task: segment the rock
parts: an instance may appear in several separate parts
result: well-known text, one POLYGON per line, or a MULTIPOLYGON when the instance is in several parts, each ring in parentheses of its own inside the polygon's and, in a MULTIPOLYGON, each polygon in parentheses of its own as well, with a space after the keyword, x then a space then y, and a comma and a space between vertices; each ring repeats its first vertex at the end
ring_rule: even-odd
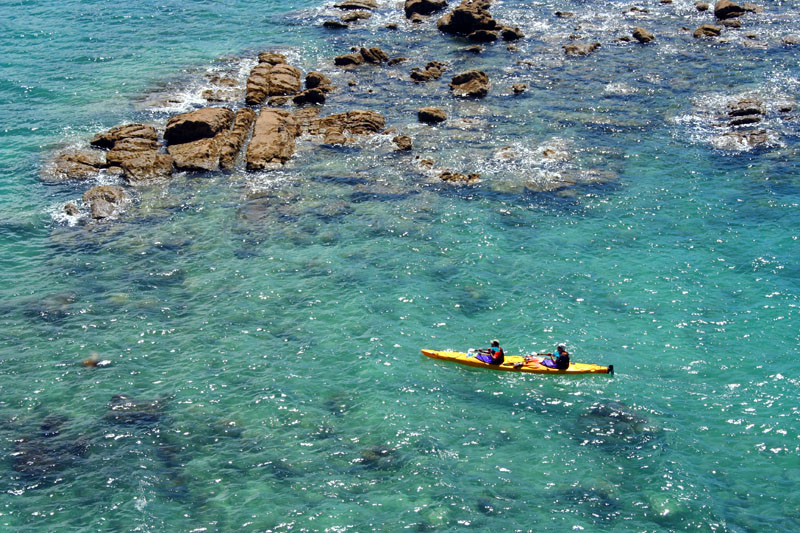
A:
POLYGON ((127 195, 122 187, 111 185, 100 185, 92 188, 85 192, 82 198, 84 204, 90 205, 91 215, 92 219, 101 219, 111 217, 117 215, 121 207, 127 199, 127 195))
POLYGON ((491 1, 485 0, 462 0, 461 4, 440 18, 437 23, 438 29, 443 32, 458 35, 468 35, 479 30, 499 30, 499 25, 492 17, 488 10, 491 1))
POLYGON ((633 31, 633 37, 641 43, 648 43, 656 39, 653 33, 641 27, 636 27, 633 31))
POLYGON ((474 42, 484 42, 484 43, 497 41, 499 36, 497 31, 488 30, 480 29, 482 30, 477 30, 467 35, 467 40, 474 42))
POLYGON ((348 24, 340 20, 328 20, 323 23, 323 27, 329 29, 345 29, 350 28, 348 24))
POLYGON ((750 2, 744 2, 741 6, 746 12, 757 13, 762 13, 764 12, 764 8, 758 5, 754 4, 750 2))
POLYGON ((723 139, 730 139, 736 144, 745 144, 751 147, 763 146, 769 142, 769 136, 766 130, 760 129, 758 130, 752 130, 728 132, 722 135, 723 139))
POLYGON ((305 80, 306 89, 313 89, 318 88, 326 92, 328 92, 333 89, 331 80, 325 74, 318 72, 312 71, 307 73, 305 80))
POLYGON ((388 66, 393 66, 401 63, 406 62, 410 59, 406 57, 397 57, 389 60, 387 63, 388 66))
POLYGON ((752 115, 763 115, 765 112, 764 107, 762 102, 753 98, 743 98, 743 99, 733 102, 728 105, 728 116, 733 117, 752 115))
POLYGON ((600 47, 600 42, 595 42, 593 43, 579 43, 563 45, 566 55, 571 56, 584 56, 588 55, 600 47))
POLYGON ((65 179, 84 180, 96 176, 100 170, 108 166, 105 153, 98 151, 70 151, 59 154, 54 161, 53 177, 60 179, 65 179))
POLYGON ((342 21, 347 23, 352 22, 356 22, 360 20, 364 20, 368 19, 372 17, 372 13, 368 11, 359 10, 355 11, 352 11, 342 16, 341 19, 342 21))
POLYGON ((167 123, 164 134, 165 140, 169 145, 187 143, 216 136, 219 132, 229 129, 235 116, 234 112, 229 108, 209 107, 171 117, 167 123))
POLYGON ((800 44, 800 35, 788 35, 784 37, 782 41, 784 45, 788 46, 792 46, 800 44))
POLYGON ((720 36, 722 28, 720 27, 709 24, 704 24, 699 27, 693 32, 693 38, 713 37, 720 36))
POLYGON ((142 138, 125 138, 116 142, 113 148, 106 153, 106 159, 109 165, 121 166, 124 161, 146 152, 156 152, 159 147, 158 143, 150 139, 142 138))
POLYGON ((479 45, 472 45, 474 46, 470 46, 463 49, 464 52, 472 53, 477 55, 482 53, 483 51, 483 47, 479 45))
POLYGON ((220 165, 224 168, 230 168, 234 165, 237 156, 251 132, 253 123, 256 117, 256 112, 249 108, 242 108, 237 111, 233 126, 230 131, 226 132, 219 141, 219 159, 220 165))
POLYGON ((501 30, 501 35, 504 41, 513 41, 518 40, 524 38, 524 34, 519 27, 512 27, 506 26, 501 30))
POLYGON ((172 156, 175 167, 180 170, 195 171, 215 171, 219 169, 219 149, 216 137, 212 138, 206 138, 191 142, 171 145, 168 148, 169 155, 172 156))
POLYGON ((381 132, 385 126, 385 118, 377 112, 369 111, 356 110, 328 116, 317 120, 310 126, 310 133, 315 134, 329 130, 348 131, 354 135, 361 135, 381 132))
POLYGON ((404 6, 404 10, 406 18, 411 18, 412 14, 416 14, 428 16, 447 7, 447 0, 406 0, 404 6))
POLYGON ((363 47, 360 49, 360 53, 366 63, 379 64, 388 61, 389 58, 387 54, 383 52, 380 48, 374 47, 368 49, 363 47))
POLYGON ((64 207, 64 213, 69 216, 78 216, 80 213, 80 211, 76 205, 72 203, 67 203, 64 207))
POLYGON ((700 12, 704 12, 708 10, 710 6, 709 5, 708 3, 701 1, 696 1, 695 6, 696 10, 700 12))
POLYGON ((282 54, 273 52, 261 52, 258 56, 258 63, 267 63, 273 65, 283 64, 287 63, 286 57, 282 54))
POLYGON ((745 10, 739 5, 729 0, 719 0, 715 3, 714 10, 715 17, 721 20, 725 19, 738 17, 744 14, 745 10))
POLYGON ((729 121, 729 126, 734 127, 745 125, 749 125, 758 123, 762 121, 762 115, 743 115, 734 117, 729 121))
POLYGON ((423 69, 417 68, 412 69, 410 76, 413 81, 418 82, 424 82, 439 79, 446 67, 445 64, 438 61, 430 61, 423 69))
POLYGON ((114 144, 121 139, 134 138, 140 138, 149 139, 157 142, 158 138, 156 130, 151 126, 140 124, 128 124, 115 127, 103 133, 95 135, 89 143, 95 147, 108 149, 113 148, 114 144))
POLYGON ((255 122, 252 138, 246 152, 247 170, 261 170, 275 164, 282 164, 292 157, 295 146, 295 139, 298 133, 298 127, 293 117, 286 111, 266 108, 261 110, 255 122))
POLYGON ((364 61, 363 56, 359 53, 349 53, 334 58, 334 64, 337 66, 347 67, 361 65, 364 61))
POLYGON ((340 9, 351 10, 373 10, 378 8, 378 3, 374 0, 345 0, 347 1, 337 4, 333 6, 340 9))
POLYGON ((570 18, 574 16, 574 12, 556 11, 554 15, 559 18, 570 18))
POLYGON ((399 25, 395 23, 390 23, 385 26, 385 28, 388 30, 395 31, 399 29, 399 25))
POLYGON ((447 182, 456 183, 461 182, 469 185, 476 183, 480 180, 480 174, 476 173, 472 173, 468 175, 463 174, 459 173, 453 173, 449 171, 445 171, 438 177, 443 181, 447 182))
POLYGON ((455 96, 463 98, 482 98, 486 96, 490 87, 488 75, 482 71, 472 70, 457 75, 453 77, 449 85, 455 96))
POLYGON ((440 123, 446 120, 447 116, 445 112, 439 108, 433 107, 424 107, 419 109, 418 110, 418 120, 423 123, 432 124, 440 123))
POLYGON ((172 175, 173 169, 173 162, 172 157, 166 154, 160 154, 154 151, 145 151, 123 161, 120 165, 124 172, 124 177, 130 185, 138 185, 153 180, 166 178, 172 175))
POLYGON ((527 84, 523 83, 513 83, 511 89, 512 87, 512 92, 516 95, 522 94, 522 93, 526 91, 527 87, 527 84))
POLYGON ((409 18, 409 21, 414 24, 420 24, 426 21, 426 17, 422 15, 415 13, 409 18))
POLYGON ((392 141, 398 146, 398 150, 405 151, 410 151, 412 148, 412 139, 408 136, 403 135, 399 136, 395 136, 392 141))
POLYGON ((293 101, 296 105, 317 104, 324 104, 326 99, 326 94, 321 88, 314 88, 312 89, 308 89, 299 93, 293 97, 293 101))
POLYGON ((280 107, 286 105, 292 98, 288 96, 273 96, 268 99, 267 104, 273 107, 280 107))
POLYGON ((347 143, 347 138, 342 131, 333 129, 325 131, 323 140, 323 144, 330 145, 343 145, 347 143))
POLYGON ((727 28, 737 29, 742 27, 743 25, 740 19, 725 19, 720 22, 721 25, 727 28))
POLYGON ((125 424, 152 423, 158 422, 161 416, 165 400, 140 401, 123 394, 113 395, 108 406, 108 410, 105 415, 106 420, 114 423, 125 424))
MULTIPOLYGON (((248 105, 258 105, 263 103, 268 97, 290 95, 297 93, 301 89, 300 72, 297 68, 285 63, 272 63, 268 61, 262 61, 252 69, 248 78, 245 93, 245 100, 248 105)), ((280 54, 269 54, 269 58, 276 60, 281 58, 280 54)))

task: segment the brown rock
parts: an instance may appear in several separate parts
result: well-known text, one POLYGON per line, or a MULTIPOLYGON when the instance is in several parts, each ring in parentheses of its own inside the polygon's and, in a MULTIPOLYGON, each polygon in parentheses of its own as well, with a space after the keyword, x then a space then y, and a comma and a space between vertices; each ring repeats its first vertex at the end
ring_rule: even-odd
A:
POLYGON ((715 3, 714 10, 715 17, 719 19, 725 19, 738 17, 744 14, 745 10, 739 5, 729 0, 719 0, 715 3))
POLYGON ((474 46, 469 46, 463 49, 464 52, 472 53, 477 55, 482 53, 483 51, 483 47, 479 45, 472 45, 474 46))
POLYGON ((740 19, 726 19, 720 21, 720 25, 727 28, 737 29, 742 27, 743 25, 740 19))
POLYGON ((140 124, 129 124, 115 127, 103 133, 95 135, 89 143, 95 147, 108 149, 112 148, 117 141, 126 138, 143 138, 158 141, 158 136, 156 130, 151 126, 140 124))
POLYGON ((499 25, 492 17, 488 10, 491 1, 485 0, 463 0, 460 5, 440 18, 437 23, 438 29, 443 32, 458 35, 468 35, 479 30, 499 30, 499 25))
POLYGON ((486 96, 490 87, 488 75, 484 72, 475 70, 471 70, 457 75, 453 77, 449 86, 455 96, 463 98, 482 98, 486 96))
POLYGON ((788 35, 784 37, 782 41, 784 45, 788 46, 792 46, 800 44, 800 36, 798 35, 788 35))
POLYGON ((352 10, 373 10, 378 8, 378 3, 374 0, 347 0, 337 4, 336 3, 334 7, 341 9, 352 10))
POLYGON ((461 182, 469 185, 476 183, 480 180, 480 173, 472 173, 468 175, 463 174, 459 173, 453 173, 449 171, 445 171, 439 176, 441 180, 446 182, 457 183, 461 182))
POLYGON ((299 93, 293 97, 293 101, 296 105, 319 104, 324 104, 326 99, 326 93, 320 88, 314 88, 312 89, 308 89, 299 93))
POLYGON ((364 61, 363 56, 359 53, 350 53, 334 57, 334 65, 345 67, 361 65, 364 61))
POLYGON ((410 75, 412 80, 416 82, 424 82, 439 79, 446 67, 445 64, 438 61, 430 61, 423 69, 417 68, 412 69, 410 75))
POLYGON ((489 30, 477 30, 467 35, 467 40, 474 42, 484 42, 484 43, 497 41, 499 36, 497 31, 489 30))
POLYGON ((501 32, 501 35, 504 41, 513 41, 518 40, 524 38, 524 34, 519 27, 514 27, 504 26, 501 32))
POLYGON ((64 213, 69 216, 78 216, 80 213, 80 211, 76 205, 72 203, 67 203, 64 207, 64 213))
POLYGON ((219 169, 219 152, 218 141, 216 137, 213 138, 206 138, 186 143, 169 145, 168 149, 169 155, 172 156, 175 167, 180 170, 197 171, 215 171, 219 169))
MULTIPOLYGON (((266 61, 258 64, 251 71, 247 81, 245 97, 247 105, 261 105, 269 96, 276 96, 291 95, 297 93, 301 87, 301 74, 298 69, 285 63, 274 64, 266 61)), ((279 54, 270 54, 274 57, 279 54)))
POLYGON ((316 120, 310 126, 308 131, 312 134, 318 134, 328 130, 348 131, 354 135, 361 135, 381 132, 385 127, 385 118, 377 112, 369 111, 356 110, 343 113, 335 114, 316 120))
POLYGON ((283 54, 272 52, 261 52, 258 56, 258 63, 267 63, 271 65, 285 64, 287 62, 286 58, 283 54))
POLYGON ((365 62, 370 63, 377 64, 385 62, 389 59, 388 55, 384 53, 381 49, 376 47, 368 48, 361 48, 360 52, 365 62))
POLYGON ((173 169, 173 158, 167 154, 161 154, 154 151, 145 151, 122 161, 121 166, 124 172, 124 177, 130 185, 138 185, 153 180, 166 178, 172 175, 173 169))
POLYGON ((105 153, 98 151, 71 151, 59 154, 54 161, 53 176, 58 179, 68 179, 83 180, 96 176, 100 170, 108 166, 105 153))
POLYGON ((122 162, 146 152, 154 152, 158 150, 159 146, 157 142, 151 139, 132 137, 118 140, 115 144, 113 148, 106 153, 106 159, 109 165, 121 166, 122 162))
POLYGON ((447 116, 445 112, 439 108, 435 107, 424 107, 419 109, 418 110, 418 120, 423 123, 432 124, 440 123, 446 120, 447 116))
POLYGON ((235 116, 233 111, 227 108, 209 107, 171 117, 167 123, 164 134, 165 141, 169 144, 182 144, 216 136, 219 132, 229 129, 235 116))
POLYGON ((754 98, 743 98, 728 105, 728 116, 732 117, 752 115, 763 115, 765 112, 764 106, 761 101, 754 98))
POLYGON ((328 20, 323 23, 324 28, 337 30, 340 29, 345 29, 350 28, 348 24, 340 20, 328 20))
POLYGON ((733 117, 729 122, 729 126, 734 127, 745 125, 749 125, 758 123, 762 121, 762 115, 744 115, 733 117))
POLYGON ((758 5, 754 4, 750 2, 745 2, 740 6, 747 12, 758 13, 762 13, 764 12, 764 8, 758 5))
POLYGON ((563 45, 566 55, 571 56, 585 56, 590 54, 601 46, 599 42, 595 42, 593 43, 578 43, 563 45))
POLYGON ((355 11, 352 11, 342 16, 341 19, 342 21, 347 23, 352 22, 356 22, 362 20, 369 19, 372 15, 372 13, 368 11, 359 10, 355 11))
POLYGON ((653 33, 641 27, 636 27, 633 31, 633 37, 641 43, 648 43, 656 39, 653 33))
POLYGON ((761 146, 767 144, 769 141, 769 136, 766 130, 761 129, 757 130, 752 130, 729 132, 724 134, 723 137, 731 138, 740 143, 745 143, 752 147, 761 146))
POLYGON ((527 90, 527 84, 523 83, 515 83, 513 84, 512 85, 512 92, 516 95, 517 95, 521 94, 527 90))
POLYGON ((319 88, 325 91, 329 91, 332 90, 331 81, 327 76, 322 73, 313 71, 307 73, 305 80, 306 89, 312 89, 319 88))
POLYGON ((559 11, 555 11, 554 15, 559 18, 570 18, 574 16, 574 12, 559 11))
POLYGON ((713 37, 720 36, 722 28, 720 27, 709 24, 704 24, 699 27, 693 32, 693 38, 713 37))
POLYGON ((90 206, 91 214, 92 218, 97 219, 107 218, 118 214, 121 207, 127 198, 127 195, 122 187, 110 185, 102 185, 91 188, 83 195, 82 199, 84 203, 90 206))
POLYGON ((392 66, 405 62, 406 62, 410 59, 406 57, 398 57, 390 59, 387 63, 387 65, 392 66))
POLYGON ((260 170, 275 164, 281 164, 289 160, 294 152, 295 144, 295 139, 298 133, 297 125, 291 114, 282 110, 263 108, 256 119, 251 140, 246 153, 247 170, 260 170))
POLYGON ((406 0, 404 6, 404 10, 406 18, 411 18, 412 14, 416 14, 428 16, 447 7, 447 0, 406 0))
POLYGON ((231 168, 236 161, 237 156, 249 136, 257 114, 251 108, 242 108, 237 111, 233 126, 230 131, 224 133, 219 136, 219 163, 224 168, 231 168))
POLYGON ((332 129, 325 130, 323 138, 323 144, 330 145, 342 145, 346 144, 348 140, 342 131, 335 128, 330 128, 332 129))
POLYGON ((708 10, 710 6, 709 5, 708 3, 701 1, 696 1, 695 6, 696 10, 700 12, 704 12, 708 10))
POLYGON ((404 135, 399 136, 395 136, 392 141, 398 146, 398 150, 405 151, 411 151, 413 146, 411 137, 404 135))

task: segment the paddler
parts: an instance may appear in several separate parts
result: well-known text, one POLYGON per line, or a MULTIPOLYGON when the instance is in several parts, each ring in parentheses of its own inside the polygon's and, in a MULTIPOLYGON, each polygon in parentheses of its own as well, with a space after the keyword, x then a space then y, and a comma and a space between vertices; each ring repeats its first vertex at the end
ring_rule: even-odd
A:
POLYGON ((487 350, 481 349, 477 350, 478 355, 475 357, 478 359, 489 364, 496 365, 501 365, 504 361, 504 353, 500 345, 499 340, 495 339, 491 341, 491 347, 487 350))
POLYGON ((549 368, 564 370, 568 369, 570 362, 569 351, 568 353, 564 344, 559 344, 557 347, 557 354, 555 355, 551 353, 537 354, 546 356, 550 359, 543 359, 540 364, 549 368))

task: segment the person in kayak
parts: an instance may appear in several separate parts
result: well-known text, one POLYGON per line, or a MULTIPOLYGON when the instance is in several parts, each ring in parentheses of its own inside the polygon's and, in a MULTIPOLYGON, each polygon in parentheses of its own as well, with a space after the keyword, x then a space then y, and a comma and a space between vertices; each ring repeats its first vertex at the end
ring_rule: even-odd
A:
POLYGON ((479 349, 477 352, 476 358, 489 364, 496 365, 501 365, 504 361, 504 353, 497 339, 491 340, 491 347, 487 350, 479 349))
POLYGON ((564 370, 568 369, 570 362, 570 358, 568 353, 564 344, 559 344, 557 347, 557 354, 555 355, 551 353, 541 354, 549 357, 549 359, 543 359, 540 364, 549 368, 564 370))

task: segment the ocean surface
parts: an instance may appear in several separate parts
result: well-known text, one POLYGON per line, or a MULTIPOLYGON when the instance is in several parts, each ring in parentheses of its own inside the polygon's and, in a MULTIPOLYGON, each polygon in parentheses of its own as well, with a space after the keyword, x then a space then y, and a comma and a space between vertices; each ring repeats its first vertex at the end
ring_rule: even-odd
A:
POLYGON ((694 39, 692 30, 715 19, 688 0, 631 2, 562 0, 496 1, 490 10, 497 20, 522 28, 524 40, 486 44, 480 54, 463 51, 471 43, 437 31, 434 17, 420 24, 407 23, 399 2, 382 0, 370 18, 338 32, 321 25, 342 15, 329 1, 2 1, 0 45, 0 531, 615 531, 800 531, 800 245, 800 45, 792 45, 800 17, 795 2, 767 0, 716 39, 694 39), (214 74, 245 80, 260 51, 281 52, 302 71, 321 70, 336 84, 320 114, 367 108, 384 114, 390 131, 341 147, 302 136, 293 159, 279 170, 176 174, 171 180, 135 189, 132 204, 115 220, 93 221, 63 213, 90 187, 114 179, 53 183, 40 177, 58 152, 87 145, 92 135, 121 123, 144 122, 162 128, 170 116, 206 105, 201 95, 214 74), (483 371, 426 359, 419 350, 485 348, 494 337, 509 355, 551 350, 564 341, 577 361, 614 365, 617 374, 564 377, 483 371), (744 98, 762 101, 767 142, 752 147, 729 135, 728 106, 744 98), (452 75, 472 68, 486 71, 493 86, 483 100, 457 100, 447 88, 452 75), (334 67, 332 58, 364 44, 410 60, 391 66, 334 67), (435 59, 449 64, 441 80, 413 85, 409 71, 435 59), (450 117, 438 127, 417 123, 416 108, 434 105, 450 117), (476 185, 452 185, 437 179, 442 170, 482 174, 476 185), (561 47, 573 41, 602 43, 589 57, 569 58, 561 47), (642 25, 657 36, 649 45, 618 40, 642 25), (399 133, 413 137, 413 151, 397 152, 391 139, 399 133), (121 413, 110 408, 126 400, 136 408, 121 413), (527 83, 526 92, 514 96, 512 83, 527 83), (87 357, 105 364, 82 366, 87 357))

